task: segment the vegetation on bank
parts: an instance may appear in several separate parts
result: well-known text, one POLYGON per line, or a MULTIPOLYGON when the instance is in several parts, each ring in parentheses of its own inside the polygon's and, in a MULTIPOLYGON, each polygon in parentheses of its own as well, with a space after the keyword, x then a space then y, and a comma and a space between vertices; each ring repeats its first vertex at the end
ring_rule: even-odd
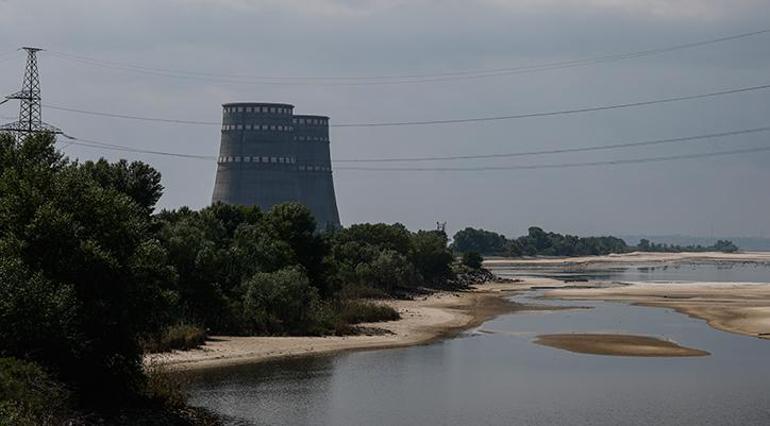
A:
POLYGON ((469 268, 456 263, 444 232, 427 231, 411 232, 401 225, 363 224, 320 234, 310 212, 299 204, 281 204, 269 210, 218 204, 196 211, 186 208, 153 214, 163 189, 158 172, 141 162, 72 162, 55 150, 53 135, 35 135, 19 143, 9 135, 0 135, 0 342, 0 424, 47 424, 66 418, 73 424, 132 424, 141 416, 143 424, 187 424, 211 421, 210 415, 184 407, 178 392, 155 371, 147 371, 142 362, 143 352, 195 347, 209 334, 268 335, 330 334, 355 332, 355 323, 395 320, 399 313, 388 307, 356 299, 399 295, 422 287, 452 288, 469 282, 456 274, 469 268))
POLYGON ((635 247, 638 251, 651 252, 664 252, 668 253, 687 252, 716 252, 733 253, 738 251, 739 249, 733 242, 726 240, 719 240, 715 243, 709 246, 697 245, 686 245, 686 246, 671 244, 660 244, 652 242, 646 239, 641 239, 639 245, 635 247))
POLYGON ((527 235, 514 239, 509 239, 503 235, 493 232, 469 227, 457 232, 453 239, 452 249, 458 253, 479 253, 484 255, 493 256, 519 257, 524 256, 573 256, 604 255, 614 253, 626 253, 635 251, 654 252, 702 252, 709 251, 734 252, 739 249, 730 241, 719 241, 711 246, 680 246, 651 243, 647 240, 642 240, 638 246, 630 246, 622 239, 610 236, 596 237, 583 237, 547 232, 537 227, 530 227, 527 235))

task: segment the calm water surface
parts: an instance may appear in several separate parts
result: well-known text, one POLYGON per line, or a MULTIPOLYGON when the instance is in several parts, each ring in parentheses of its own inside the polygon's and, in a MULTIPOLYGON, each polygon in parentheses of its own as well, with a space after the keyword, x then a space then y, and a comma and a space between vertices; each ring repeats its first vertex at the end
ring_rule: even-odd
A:
MULTIPOLYGON (((213 370, 191 376, 192 403, 232 416, 234 423, 281 425, 503 425, 512 424, 535 425, 613 425, 617 424, 770 425, 770 342, 716 331, 701 322, 665 309, 638 307, 610 303, 546 302, 566 306, 589 306, 593 308, 546 312, 525 312, 502 316, 456 338, 429 345, 400 349, 347 353, 339 355, 213 370), (565 332, 613 332, 649 335, 672 339, 683 345, 709 351, 712 356, 689 358, 635 358, 576 354, 530 343, 536 334, 565 332)), ((596 272, 602 277, 638 281, 647 280, 770 281, 770 268, 740 267, 714 274, 715 269, 706 265, 689 270, 643 272, 633 270, 596 272)), ((538 293, 515 297, 515 301, 528 301, 538 293)))

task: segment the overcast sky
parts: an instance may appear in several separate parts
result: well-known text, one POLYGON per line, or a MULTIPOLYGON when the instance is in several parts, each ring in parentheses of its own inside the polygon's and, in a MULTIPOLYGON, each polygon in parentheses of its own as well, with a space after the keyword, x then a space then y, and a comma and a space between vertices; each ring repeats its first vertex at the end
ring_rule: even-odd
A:
MULTIPOLYGON (((0 93, 19 90, 25 55, 9 53, 19 46, 40 46, 50 51, 39 54, 44 104, 114 113, 206 121, 221 120, 221 103, 240 101, 293 103, 297 113, 329 115, 336 123, 441 119, 527 113, 688 95, 770 83, 770 34, 664 54, 590 66, 484 78, 408 84, 338 85, 339 80, 301 81, 298 86, 225 81, 255 79, 260 76, 319 77, 432 74, 533 65, 681 44, 770 28, 770 5, 767 0, 223 0, 42 1, 38 0, 0 0, 0 93), (93 65, 61 57, 60 53, 163 69, 234 75, 230 78, 183 78, 93 65)), ((360 222, 401 222, 413 229, 434 227, 437 220, 448 222, 449 232, 467 226, 482 227, 517 236, 533 225, 576 234, 665 234, 770 236, 770 152, 747 155, 633 165, 559 169, 470 172, 386 172, 337 170, 334 175, 341 220, 347 225, 360 222)), ((578 115, 427 127, 332 129, 332 159, 479 154, 578 147, 722 132, 770 125, 770 91, 760 91, 731 96, 578 115)), ((75 136, 141 148, 208 155, 218 154, 220 129, 216 126, 153 123, 96 117, 46 109, 44 119, 75 136)), ((103 151, 72 145, 64 150, 72 159, 125 158, 146 161, 162 172, 165 191, 160 207, 203 207, 211 201, 216 162, 103 151)), ((538 164, 611 160, 722 151, 768 145, 770 133, 671 145, 540 157, 420 163, 422 167, 538 164)), ((0 106, 4 121, 18 113, 17 103, 0 106)))

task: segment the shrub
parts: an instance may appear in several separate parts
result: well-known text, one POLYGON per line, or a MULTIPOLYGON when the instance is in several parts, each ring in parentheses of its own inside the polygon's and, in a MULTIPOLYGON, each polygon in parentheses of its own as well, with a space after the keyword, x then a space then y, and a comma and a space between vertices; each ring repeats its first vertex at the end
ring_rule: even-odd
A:
POLYGON ((342 321, 348 324, 354 324, 374 322, 394 321, 400 319, 400 314, 393 308, 387 305, 378 304, 370 302, 352 301, 344 301, 339 304, 338 313, 338 318, 342 321))
POLYGON ((462 258, 462 264, 470 269, 477 270, 481 268, 483 263, 483 257, 477 252, 464 252, 462 258))
POLYGON ((197 326, 185 324, 180 324, 168 327, 161 333, 142 340, 142 348, 145 353, 152 353, 169 352, 173 350, 187 350, 196 348, 204 344, 207 338, 207 332, 202 328, 197 326))
POLYGON ((387 292, 391 292, 398 287, 406 287, 413 286, 417 281, 413 265, 409 262, 407 258, 395 251, 386 249, 380 252, 379 255, 370 262, 357 265, 355 269, 355 278, 359 285, 369 286, 380 289, 387 292))
POLYGON ((0 424, 7 425, 28 426, 64 423, 64 419, 69 410, 67 406, 70 398, 69 393, 62 384, 50 378, 46 372, 36 364, 12 358, 0 358, 0 424))
POLYGON ((271 273, 257 273, 244 284, 243 319, 248 332, 259 334, 301 334, 311 327, 317 319, 316 312, 319 301, 317 289, 311 286, 306 275, 298 267, 290 267, 271 273))

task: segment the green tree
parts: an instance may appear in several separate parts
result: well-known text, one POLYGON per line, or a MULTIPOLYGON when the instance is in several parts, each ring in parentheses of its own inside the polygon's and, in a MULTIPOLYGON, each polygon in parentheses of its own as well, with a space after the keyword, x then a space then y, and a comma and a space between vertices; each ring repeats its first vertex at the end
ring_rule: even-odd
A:
POLYGON ((452 272, 451 267, 454 257, 448 247, 448 240, 445 232, 435 231, 418 231, 412 235, 412 254, 411 258, 416 268, 426 285, 433 287, 445 287, 452 276, 452 272))
POLYGON ((462 258, 462 264, 467 267, 473 270, 477 270, 481 269, 483 262, 483 257, 479 253, 475 252, 464 252, 462 258))
POLYGON ((157 312, 163 312, 168 302, 161 284, 169 278, 169 270, 162 265, 164 251, 152 237, 150 209, 155 195, 146 194, 95 178, 92 169, 63 159, 54 149, 54 138, 50 135, 34 135, 19 143, 9 135, 0 135, 0 259, 4 259, 2 273, 11 278, 2 285, 6 303, 0 303, 0 317, 7 319, 0 324, 0 355, 31 359, 58 373, 63 380, 79 389, 81 398, 92 403, 104 404, 117 403, 141 393, 143 380, 137 336, 154 330, 161 321, 157 312), (48 327, 63 335, 54 339, 19 336, 15 329, 29 331, 30 327, 48 327), (25 300, 40 295, 42 302, 24 307, 25 300), (30 317, 40 322, 35 325, 27 324, 30 317), (25 280, 31 283, 27 288, 18 280, 25 280))
POLYGON ((476 229, 468 227, 463 230, 459 231, 454 235, 453 240, 452 249, 458 253, 471 252, 476 252, 489 255, 497 255, 505 253, 508 249, 508 242, 505 236, 492 232, 480 229, 476 229))
POLYGON ((244 283, 243 320, 252 333, 263 334, 301 334, 310 329, 316 320, 315 311, 318 307, 319 299, 317 290, 311 286, 307 277, 299 268, 293 267, 269 273, 258 273, 244 283))

